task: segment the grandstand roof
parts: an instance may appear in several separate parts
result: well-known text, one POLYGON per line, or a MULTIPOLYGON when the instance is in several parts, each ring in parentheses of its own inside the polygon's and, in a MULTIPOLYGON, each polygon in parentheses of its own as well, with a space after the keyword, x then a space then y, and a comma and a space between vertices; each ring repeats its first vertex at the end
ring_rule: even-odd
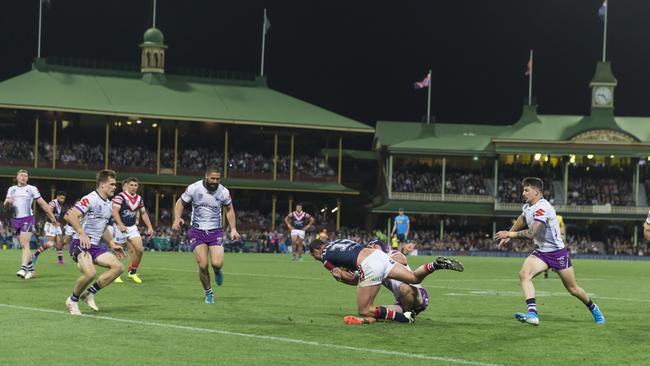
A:
POLYGON ((535 106, 525 106, 519 121, 511 125, 488 125, 448 123, 437 123, 429 124, 408 122, 378 121, 375 132, 375 150, 384 148, 392 153, 401 154, 480 155, 494 155, 498 153, 508 153, 525 152, 565 154, 585 152, 599 154, 612 154, 636 156, 647 156, 650 149, 650 117, 615 117, 612 110, 593 110, 590 116, 558 115, 537 115, 535 106))
POLYGON ((57 65, 44 59, 37 59, 30 71, 0 83, 0 108, 9 108, 53 111, 184 121, 193 121, 341 131, 368 133, 375 132, 372 127, 269 88, 263 78, 252 80, 228 80, 180 75, 166 74, 166 81, 160 85, 146 82, 139 71, 57 65))

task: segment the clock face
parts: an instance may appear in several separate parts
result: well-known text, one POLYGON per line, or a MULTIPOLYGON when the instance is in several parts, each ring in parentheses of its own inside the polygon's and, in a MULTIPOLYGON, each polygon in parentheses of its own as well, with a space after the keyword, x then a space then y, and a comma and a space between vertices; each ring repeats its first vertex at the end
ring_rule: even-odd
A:
POLYGON ((593 100, 594 104, 598 106, 606 106, 612 104, 613 96, 612 89, 604 86, 594 88, 593 100))

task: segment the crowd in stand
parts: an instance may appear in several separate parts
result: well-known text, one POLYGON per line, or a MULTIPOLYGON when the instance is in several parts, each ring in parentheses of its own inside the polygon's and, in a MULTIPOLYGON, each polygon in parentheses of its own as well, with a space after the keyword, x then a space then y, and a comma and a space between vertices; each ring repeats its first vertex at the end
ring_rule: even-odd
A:
POLYGON ((613 206, 635 206, 632 190, 631 177, 629 182, 620 179, 608 178, 597 179, 591 178, 578 178, 569 181, 567 203, 574 205, 602 205, 609 204, 613 206))
MULTIPOLYGON (((63 142, 56 145, 56 155, 57 163, 61 168, 82 169, 104 165, 105 148, 101 145, 90 145, 83 143, 69 143, 63 142)), ((142 145, 113 145, 108 148, 110 167, 116 169, 151 171, 156 168, 157 155, 155 150, 142 145)), ((208 167, 215 167, 223 169, 224 152, 216 152, 212 149, 205 148, 179 149, 178 168, 186 172, 201 173, 208 167)), ((273 156, 258 153, 242 152, 230 152, 228 158, 228 168, 230 172, 247 175, 266 174, 272 173, 274 167, 273 156)), ((294 176, 299 177, 335 177, 336 173, 323 155, 296 155, 293 162, 294 176)), ((20 163, 34 159, 33 143, 28 141, 0 139, 0 161, 20 163)), ((52 160, 54 149, 52 143, 42 140, 39 144, 39 160, 43 162, 52 160)), ((286 176, 290 175, 291 158, 287 155, 278 156, 278 176, 286 176)), ((173 168, 174 150, 169 148, 161 148, 161 168, 173 168)))
POLYGON ((392 183, 392 190, 395 192, 407 192, 430 193, 441 193, 441 167, 439 166, 430 167, 426 165, 413 165, 406 167, 400 167, 393 170, 392 183))

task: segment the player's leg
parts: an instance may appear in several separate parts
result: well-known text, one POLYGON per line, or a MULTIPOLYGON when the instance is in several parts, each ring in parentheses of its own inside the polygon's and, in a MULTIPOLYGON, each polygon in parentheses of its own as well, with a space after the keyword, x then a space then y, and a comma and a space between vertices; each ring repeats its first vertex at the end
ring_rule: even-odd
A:
POLYGON ((373 318, 379 320, 390 320, 405 323, 409 323, 413 321, 409 313, 405 314, 405 313, 395 311, 383 306, 374 306, 373 303, 378 292, 381 287, 381 284, 374 285, 357 288, 357 296, 358 314, 366 318, 373 318))
POLYGON ((143 245, 141 237, 139 235, 128 238, 127 242, 129 247, 129 257, 128 278, 139 284, 142 282, 137 273, 137 270, 142 258, 143 252, 143 245))
POLYGON ((605 319, 601 312, 599 308, 591 299, 584 289, 583 289, 577 284, 573 267, 568 267, 570 268, 561 269, 557 271, 565 287, 570 293, 581 301, 582 301, 592 314, 596 323, 601 324, 605 323, 605 319))
POLYGON ((197 244, 193 250, 198 267, 198 272, 200 281, 204 290, 205 296, 205 301, 208 305, 214 303, 214 293, 212 289, 210 284, 209 265, 209 253, 207 244, 197 244))
POLYGON ((224 261, 224 247, 221 245, 213 245, 209 246, 210 260, 211 265, 215 274, 215 279, 217 286, 222 286, 224 278, 222 269, 224 261))
POLYGON ((464 271, 464 267, 461 262, 454 259, 443 257, 438 257, 434 262, 428 263, 419 267, 413 271, 398 263, 393 267, 388 275, 388 278, 396 279, 407 284, 418 284, 422 282, 422 280, 430 274, 437 270, 445 269, 457 271, 461 272, 464 271))
POLYGON ((549 267, 547 263, 535 255, 530 255, 525 260, 519 273, 519 279, 527 306, 527 313, 516 313, 515 316, 519 321, 535 325, 539 325, 539 321, 535 297, 535 289, 532 281, 535 276, 549 269, 549 267))
POLYGON ((65 242, 64 238, 63 240, 61 236, 62 235, 57 235, 56 238, 57 263, 60 264, 64 264, 63 257, 63 249, 65 242))
POLYGON ((99 311, 94 299, 95 295, 103 288, 112 283, 116 278, 120 276, 124 269, 120 260, 112 252, 104 252, 95 257, 94 264, 109 269, 101 274, 93 284, 84 292, 80 298, 85 302, 86 302, 91 309, 95 311, 99 311))
POLYGON ((292 233, 291 237, 292 249, 293 260, 297 260, 297 246, 298 236, 293 233, 292 233))
POLYGON ((31 278, 33 270, 32 255, 30 247, 30 243, 32 235, 32 232, 20 231, 18 235, 19 242, 21 246, 22 251, 21 260, 21 266, 19 270, 16 274, 18 277, 25 278, 31 278))
POLYGON ((296 244, 298 251, 298 260, 302 261, 303 249, 303 243, 304 233, 303 236, 298 235, 296 238, 296 244))
POLYGON ((414 310, 417 304, 418 292, 417 288, 407 284, 403 283, 399 286, 400 299, 401 307, 403 311, 410 311, 414 310))
POLYGON ((39 246, 35 252, 33 253, 32 260, 33 263, 36 264, 38 260, 38 257, 46 250, 55 245, 56 239, 54 234, 53 236, 53 230, 50 226, 51 224, 52 223, 48 223, 49 225, 47 225, 45 229, 46 235, 46 240, 45 244, 39 246))
POLYGON ((80 315, 81 313, 79 309, 78 302, 85 289, 93 280, 96 274, 96 272, 91 255, 87 252, 81 251, 78 249, 73 254, 73 258, 77 263, 77 267, 81 273, 81 275, 76 281, 71 295, 66 300, 66 306, 72 315, 80 315))

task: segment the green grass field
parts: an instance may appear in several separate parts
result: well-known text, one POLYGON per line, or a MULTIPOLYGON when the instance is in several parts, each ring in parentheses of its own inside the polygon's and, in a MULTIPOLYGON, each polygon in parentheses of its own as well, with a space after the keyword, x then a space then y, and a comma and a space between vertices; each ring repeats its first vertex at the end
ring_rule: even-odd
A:
MULTIPOLYGON (((224 287, 215 288, 217 300, 214 305, 204 305, 192 255, 185 253, 146 253, 140 271, 144 284, 114 284, 102 290, 97 297, 100 313, 92 313, 83 303, 80 310, 89 316, 71 317, 63 304, 78 273, 68 258, 65 266, 54 264, 55 252, 44 253, 37 266, 38 279, 21 281, 14 274, 18 266, 18 251, 0 252, 0 326, 2 333, 0 344, 0 365, 32 364, 151 365, 304 365, 402 365, 534 365, 547 364, 570 365, 650 365, 647 310, 650 306, 649 262, 574 260, 579 283, 591 294, 606 316, 607 324, 598 327, 582 303, 566 294, 557 276, 536 279, 541 325, 536 327, 515 322, 513 312, 525 310, 517 278, 522 259, 498 258, 461 258, 466 266, 465 273, 439 271, 427 278, 424 284, 431 296, 430 308, 420 315, 415 324, 379 323, 368 326, 343 325, 342 316, 356 313, 355 288, 335 282, 318 262, 306 257, 304 262, 293 262, 283 255, 247 254, 226 254, 224 287)), ((382 290, 378 299, 380 303, 393 303, 389 291, 382 290)), ((417 266, 432 258, 416 257, 409 260, 417 266)))

